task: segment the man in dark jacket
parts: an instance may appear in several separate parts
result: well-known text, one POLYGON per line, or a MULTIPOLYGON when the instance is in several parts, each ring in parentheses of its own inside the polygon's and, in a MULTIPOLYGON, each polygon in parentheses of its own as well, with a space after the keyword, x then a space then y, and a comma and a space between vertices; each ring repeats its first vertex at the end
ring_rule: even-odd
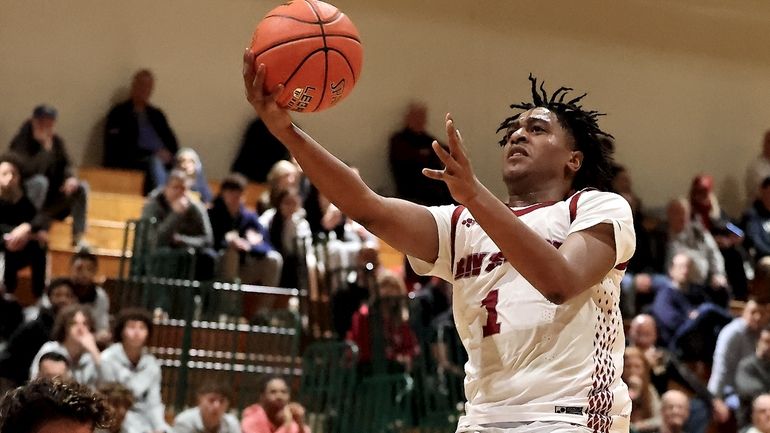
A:
POLYGON ((279 283, 284 258, 271 245, 268 232, 259 222, 255 213, 246 209, 243 204, 243 193, 247 182, 245 178, 237 173, 225 178, 221 185, 221 190, 209 212, 213 232, 215 248, 221 253, 220 268, 221 276, 229 281, 238 277, 245 283, 275 286, 279 283))
POLYGON ((171 168, 174 154, 178 151, 177 139, 164 114, 160 109, 150 104, 149 100, 154 86, 154 77, 151 71, 144 69, 134 75, 129 99, 113 107, 107 117, 105 129, 103 165, 107 167, 141 170, 146 173, 144 186, 146 194, 156 187, 164 172, 171 168))
POLYGON ((47 228, 48 224, 47 219, 38 212, 25 194, 22 186, 21 163, 15 155, 9 154, 0 157, 0 236, 0 253, 4 253, 4 283, 6 291, 13 294, 17 285, 17 272, 28 265, 32 267, 32 287, 35 297, 40 297, 45 287, 46 269, 47 228))
POLYGON ((73 219, 72 232, 72 246, 81 244, 86 227, 88 191, 88 184, 76 177, 63 140, 55 131, 57 112, 55 108, 47 105, 39 105, 33 111, 32 117, 24 123, 11 142, 10 150, 21 159, 23 174, 26 179, 25 186, 30 201, 48 217, 61 220, 72 214, 73 219))

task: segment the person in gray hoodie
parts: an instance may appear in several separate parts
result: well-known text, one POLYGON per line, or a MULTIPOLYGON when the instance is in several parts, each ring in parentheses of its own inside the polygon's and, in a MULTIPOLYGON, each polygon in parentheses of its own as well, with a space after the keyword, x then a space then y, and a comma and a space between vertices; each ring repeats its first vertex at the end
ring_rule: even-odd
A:
POLYGON ((189 193, 190 183, 188 176, 184 171, 176 169, 171 171, 164 186, 159 187, 150 193, 142 211, 142 218, 156 220, 157 247, 161 249, 193 249, 196 254, 196 267, 195 278, 200 280, 213 278, 216 253, 213 250, 213 232, 206 209, 199 201, 192 198, 189 193))
POLYGON ((123 423, 123 431, 130 433, 167 432, 171 430, 164 419, 164 406, 161 400, 161 371, 158 361, 146 348, 153 325, 150 312, 139 308, 125 308, 118 314, 113 334, 116 342, 102 352, 102 383, 113 382, 123 385, 132 392, 135 402, 128 412, 123 423))

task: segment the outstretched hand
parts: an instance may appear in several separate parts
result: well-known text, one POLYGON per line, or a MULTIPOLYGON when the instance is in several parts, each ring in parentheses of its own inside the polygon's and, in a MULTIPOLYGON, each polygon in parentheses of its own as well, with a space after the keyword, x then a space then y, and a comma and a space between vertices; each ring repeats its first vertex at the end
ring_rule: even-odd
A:
POLYGON ((259 118, 263 121, 270 131, 274 133, 291 125, 291 118, 287 110, 279 106, 276 102, 284 89, 283 83, 278 85, 269 91, 265 91, 264 87, 264 83, 266 71, 266 65, 262 64, 255 68, 255 54, 248 48, 243 55, 243 75, 246 97, 249 102, 254 108, 259 118))
POLYGON ((432 145, 434 151, 445 166, 444 170, 423 169, 423 174, 432 179, 443 181, 447 186, 453 198, 461 204, 466 204, 477 196, 481 189, 481 185, 473 171, 462 144, 462 137, 459 130, 455 128, 454 121, 449 112, 446 116, 446 131, 448 138, 449 150, 444 149, 436 140, 432 145))

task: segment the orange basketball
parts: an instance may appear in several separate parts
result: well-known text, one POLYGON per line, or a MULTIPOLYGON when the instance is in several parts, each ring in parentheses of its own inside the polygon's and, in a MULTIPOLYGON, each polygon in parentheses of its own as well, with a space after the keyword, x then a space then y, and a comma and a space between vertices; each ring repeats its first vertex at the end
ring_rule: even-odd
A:
POLYGON ((271 10, 260 22, 253 35, 251 49, 256 55, 255 64, 264 63, 267 67, 265 81, 265 90, 271 90, 281 82, 286 88, 277 103, 281 106, 298 112, 316 112, 331 107, 347 96, 352 90, 360 75, 363 53, 358 31, 350 19, 333 5, 317 0, 293 0, 271 10))

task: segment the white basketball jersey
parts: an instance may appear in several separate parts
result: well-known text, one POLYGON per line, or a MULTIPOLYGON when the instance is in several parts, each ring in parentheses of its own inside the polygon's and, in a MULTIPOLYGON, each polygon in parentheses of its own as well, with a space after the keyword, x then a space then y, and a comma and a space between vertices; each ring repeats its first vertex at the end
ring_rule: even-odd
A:
POLYGON ((466 413, 459 421, 458 431, 495 423, 539 421, 563 421, 587 426, 597 432, 628 431, 631 403, 626 386, 621 380, 624 345, 623 324, 619 309, 620 282, 625 271, 625 265, 634 252, 635 240, 631 209, 623 198, 613 193, 584 190, 561 202, 537 204, 511 210, 528 226, 557 249, 570 234, 603 223, 613 224, 616 254, 615 265, 602 282, 561 305, 552 304, 506 261, 499 249, 463 207, 445 206, 430 208, 438 226, 439 240, 439 255, 435 263, 427 263, 413 257, 408 258, 417 273, 439 276, 453 284, 453 313, 458 332, 469 357, 465 370, 466 413))

